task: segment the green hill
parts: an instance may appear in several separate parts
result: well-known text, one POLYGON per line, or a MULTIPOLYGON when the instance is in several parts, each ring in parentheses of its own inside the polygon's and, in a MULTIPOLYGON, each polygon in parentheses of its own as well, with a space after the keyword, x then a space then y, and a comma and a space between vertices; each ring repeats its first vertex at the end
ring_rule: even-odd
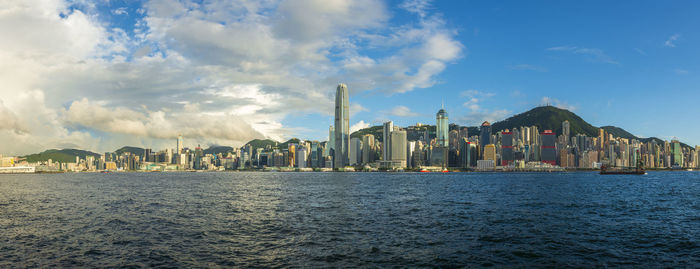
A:
POLYGON ((215 146, 211 146, 203 151, 204 154, 211 154, 215 155, 220 153, 225 154, 229 152, 233 151, 233 148, 229 146, 219 146, 213 145, 215 146))
POLYGON ((266 148, 268 145, 272 148, 276 148, 283 149, 288 147, 290 143, 300 143, 301 140, 297 138, 293 138, 281 143, 270 139, 255 139, 250 141, 245 145, 251 145, 253 149, 262 148, 266 148))
POLYGON ((24 156, 22 157, 26 158, 27 162, 33 162, 46 161, 50 158, 53 162, 70 163, 74 163, 77 156, 83 159, 87 156, 94 156, 99 159, 100 154, 88 151, 76 149, 60 149, 62 150, 55 149, 51 149, 43 152, 24 156))
POLYGON ((292 138, 278 145, 278 148, 282 149, 287 148, 288 148, 289 144, 293 144, 292 143, 296 144, 300 143, 300 139, 296 138, 292 138))
POLYGON ((612 126, 603 126, 599 128, 604 129, 607 133, 611 134, 616 137, 619 137, 629 139, 638 139, 638 137, 637 137, 623 129, 618 127, 612 126))
POLYGON ((262 148, 264 148, 268 146, 274 147, 279 144, 278 142, 270 139, 255 139, 250 141, 245 145, 251 145, 253 149, 262 148))
POLYGON ((366 134, 370 134, 374 136, 376 141, 382 142, 383 136, 382 138, 383 130, 383 126, 379 125, 380 126, 373 126, 366 128, 361 129, 352 133, 349 138, 360 138, 366 134))
POLYGON ((139 156, 143 156, 145 152, 145 149, 137 147, 127 146, 125 146, 115 151, 115 152, 117 155, 121 155, 126 152, 128 152, 134 155, 139 156))
MULTIPOLYGON (((494 133, 508 129, 512 129, 525 126, 537 126, 540 132, 547 130, 551 130, 557 134, 562 134, 562 122, 568 120, 570 124, 570 133, 573 137, 577 134, 584 134, 590 137, 597 137, 599 133, 599 128, 588 123, 577 115, 567 110, 558 108, 551 106, 544 106, 534 108, 526 112, 518 114, 498 122, 492 123, 492 132, 494 133)), ((645 143, 652 141, 662 144, 664 141, 656 137, 642 138, 636 136, 621 128, 613 126, 603 126, 602 129, 616 137, 631 139, 636 139, 645 143)), ((376 140, 381 142, 382 138, 382 126, 374 126, 355 131, 350 137, 360 137, 366 134, 370 134, 374 135, 376 140)), ((468 127, 469 135, 479 135, 479 127, 468 127)), ((409 140, 415 140, 418 134, 416 133, 412 138, 409 134, 409 140)), ((450 129, 461 128, 460 126, 452 126, 451 124, 450 129)), ((434 126, 426 125, 427 128, 432 128, 434 133, 434 126)), ((689 147, 687 144, 681 143, 682 147, 689 147)))
POLYGON ((529 111, 515 115, 507 119, 492 124, 492 130, 494 133, 508 129, 513 129, 518 127, 537 126, 540 132, 547 130, 551 130, 557 134, 562 134, 562 122, 568 120, 570 124, 570 134, 573 136, 577 134, 584 134, 591 137, 598 137, 598 129, 586 122, 577 115, 569 111, 551 106, 537 107, 529 111))

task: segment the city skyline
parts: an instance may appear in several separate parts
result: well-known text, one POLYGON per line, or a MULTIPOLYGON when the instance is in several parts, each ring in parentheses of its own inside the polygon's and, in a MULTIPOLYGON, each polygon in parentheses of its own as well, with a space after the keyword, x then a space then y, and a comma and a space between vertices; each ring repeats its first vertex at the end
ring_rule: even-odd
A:
POLYGON ((0 155, 25 155, 53 148, 80 148, 102 153, 127 145, 162 149, 181 133, 194 144, 239 146, 256 137, 284 141, 292 137, 325 140, 327 127, 333 124, 334 87, 340 82, 348 84, 350 127, 355 129, 391 120, 398 126, 433 122, 437 104, 444 100, 452 123, 477 127, 484 121, 494 122, 544 103, 570 109, 596 126, 612 125, 622 127, 640 137, 677 138, 690 145, 700 144, 700 127, 693 124, 698 92, 698 36, 693 29, 700 4, 692 1, 673 2, 660 9, 652 2, 592 2, 582 7, 570 3, 550 2, 536 7, 529 3, 482 3, 414 1, 326 1, 270 2, 250 4, 226 1, 201 3, 188 1, 78 2, 56 1, 10 1, 0 14, 0 36, 4 37, 0 43, 0 80, 7 86, 0 90, 0 155), (635 13, 626 12, 633 4, 635 13))

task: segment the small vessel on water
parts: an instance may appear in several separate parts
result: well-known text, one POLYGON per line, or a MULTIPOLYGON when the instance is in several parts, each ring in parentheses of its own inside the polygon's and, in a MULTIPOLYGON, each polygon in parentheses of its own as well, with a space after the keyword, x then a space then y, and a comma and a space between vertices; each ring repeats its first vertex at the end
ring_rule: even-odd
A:
POLYGON ((600 174, 603 175, 645 175, 646 173, 642 160, 638 160, 636 167, 632 168, 611 168, 606 165, 602 165, 601 168, 600 174))

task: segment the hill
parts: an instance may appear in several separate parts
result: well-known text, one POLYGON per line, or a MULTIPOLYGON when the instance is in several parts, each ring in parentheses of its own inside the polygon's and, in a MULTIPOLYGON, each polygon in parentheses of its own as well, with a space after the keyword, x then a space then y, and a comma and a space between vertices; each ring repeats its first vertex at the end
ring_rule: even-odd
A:
POLYGON ((296 138, 293 138, 281 143, 270 139, 256 139, 252 140, 245 144, 246 145, 251 145, 254 150, 258 148, 267 148, 265 147, 269 146, 272 148, 278 148, 282 149, 288 147, 290 143, 300 143, 300 139, 296 138))
POLYGON ((264 148, 268 146, 274 147, 279 144, 278 142, 270 139, 255 139, 250 141, 245 145, 251 145, 253 149, 262 148, 264 148))
POLYGON ((80 157, 82 159, 88 156, 93 156, 99 158, 100 154, 88 151, 76 149, 60 149, 62 150, 55 149, 51 149, 43 152, 24 156, 22 157, 26 158, 27 162, 33 162, 46 161, 50 158, 53 162, 70 163, 74 163, 76 156, 80 157))
POLYGON ((540 132, 547 130, 551 130, 557 134, 562 134, 562 122, 568 120, 570 124, 570 134, 573 136, 577 134, 584 134, 591 137, 598 137, 598 129, 585 121, 575 114, 569 111, 551 106, 541 106, 520 114, 515 115, 507 119, 492 124, 492 130, 494 133, 507 129, 511 129, 519 127, 537 126, 540 132))
POLYGON ((117 155, 121 155, 126 152, 128 152, 134 155, 141 156, 143 156, 145 152, 146 151, 142 148, 129 146, 125 146, 115 151, 115 152, 117 155))
POLYGON ((278 145, 278 148, 284 149, 289 147, 289 144, 296 144, 300 143, 300 139, 296 138, 292 138, 278 145))
POLYGON ((608 133, 614 135, 612 136, 619 137, 629 139, 639 139, 639 138, 621 128, 613 126, 603 126, 599 128, 605 129, 604 130, 608 133))
POLYGON ((361 129, 352 133, 349 138, 360 138, 366 134, 370 134, 374 136, 376 141, 382 142, 383 138, 383 126, 379 125, 380 126, 373 126, 366 128, 361 129))
POLYGON ((233 148, 229 146, 221 146, 213 145, 215 146, 211 146, 203 151, 204 154, 209 154, 216 155, 220 153, 225 154, 229 152, 233 151, 233 148))
MULTIPOLYGON (((570 133, 573 137, 577 134, 584 134, 590 137, 597 137, 599 133, 599 128, 592 125, 585 121, 580 117, 572 112, 551 106, 544 106, 534 108, 526 112, 515 115, 498 122, 492 123, 492 132, 494 133, 508 129, 512 129, 524 126, 537 126, 540 132, 547 130, 551 130, 557 134, 562 134, 562 122, 568 120, 570 124, 570 133)), ((652 141, 662 144, 665 142, 657 137, 643 138, 638 137, 619 127, 613 126, 603 126, 602 129, 616 137, 631 139, 636 139, 645 143, 652 141)), ((377 141, 382 141, 382 126, 374 126, 355 131, 350 137, 360 137, 365 134, 370 134, 374 135, 377 141)), ((468 131, 469 135, 478 135, 479 131, 479 127, 468 127, 468 131)), ((434 135, 434 126, 426 125, 426 127, 433 131, 431 135, 434 135)), ((451 124, 450 129, 460 128, 462 127, 451 124)), ((688 144, 680 143, 684 147, 690 147, 688 144)), ((409 136, 409 140, 414 140, 417 138, 409 136)))

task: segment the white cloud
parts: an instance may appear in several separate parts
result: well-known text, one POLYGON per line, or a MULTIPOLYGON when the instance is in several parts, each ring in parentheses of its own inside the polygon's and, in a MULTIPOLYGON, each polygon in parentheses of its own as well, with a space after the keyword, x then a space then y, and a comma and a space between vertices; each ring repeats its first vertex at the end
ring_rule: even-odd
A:
POLYGON ((508 116, 512 114, 512 111, 504 109, 496 109, 492 110, 471 111, 465 116, 457 118, 457 121, 468 126, 480 126, 485 120, 491 123, 499 121, 504 119, 508 116))
POLYGON ((408 107, 404 106, 395 106, 395 107, 388 111, 383 112, 391 116, 402 117, 414 117, 419 115, 420 114, 411 111, 408 107))
POLYGON ((399 6, 402 8, 410 12, 417 14, 421 17, 425 17, 431 5, 429 0, 406 0, 399 6))
POLYGON ((108 108, 95 103, 91 103, 88 99, 84 98, 74 102, 63 112, 65 122, 70 125, 88 128, 105 132, 132 135, 142 137, 169 139, 174 139, 181 134, 188 138, 208 138, 229 144, 238 143, 244 143, 255 138, 263 136, 251 126, 248 119, 231 114, 211 115, 202 115, 186 110, 180 113, 167 113, 162 110, 141 112, 122 107, 108 108))
POLYGON ((577 106, 571 105, 563 101, 561 101, 557 99, 544 96, 540 101, 540 105, 546 105, 553 106, 558 108, 567 110, 572 111, 572 112, 577 110, 577 106))
POLYGON ((682 75, 686 75, 690 73, 688 70, 682 69, 674 69, 673 71, 677 74, 682 75))
POLYGON ((545 68, 540 66, 527 64, 518 64, 516 65, 512 65, 508 66, 509 69, 516 70, 539 71, 537 72, 545 72, 548 70, 545 68))
POLYGON ((466 99, 465 103, 463 103, 463 106, 469 108, 471 112, 476 112, 481 109, 480 103, 485 99, 489 98, 495 95, 494 93, 478 91, 479 90, 469 90, 463 91, 460 95, 466 99))
POLYGON ((639 48, 634 48, 635 51, 641 55, 645 56, 647 55, 646 51, 643 50, 639 48))
POLYGON ((361 129, 365 128, 370 127, 370 124, 365 122, 363 121, 365 120, 362 120, 354 124, 350 127, 350 133, 352 133, 361 129))
POLYGON ((573 46, 558 46, 545 49, 548 51, 555 51, 568 52, 579 55, 584 55, 588 61, 593 62, 605 63, 612 64, 620 64, 616 61, 615 61, 602 50, 597 48, 589 48, 573 46))
MULTIPOLYGON (((436 78, 449 64, 463 56, 464 46, 454 38, 457 33, 447 28, 444 22, 423 8, 418 23, 392 25, 390 10, 383 1, 210 1, 200 2, 160 0, 149 1, 130 16, 141 14, 133 34, 110 25, 98 13, 100 3, 81 4, 76 10, 73 2, 58 0, 19 0, 6 2, 0 10, 0 94, 3 116, 0 131, 7 136, 0 143, 1 153, 25 154, 60 145, 79 145, 94 151, 108 151, 127 143, 149 146, 170 145, 172 136, 181 133, 191 137, 188 141, 234 145, 251 138, 267 138, 283 139, 293 135, 294 126, 282 126, 286 116, 301 113, 332 114, 334 89, 337 82, 347 83, 352 94, 375 91, 391 94, 429 87, 439 82, 436 78)), ((368 110, 358 104, 352 104, 351 113, 368 110)), ((125 14, 126 9, 115 9, 114 14, 125 14)))
POLYGON ((460 96, 467 100, 462 105, 470 110, 463 116, 457 117, 457 121, 463 124, 473 126, 477 126, 486 121, 492 122, 504 119, 506 116, 511 114, 511 111, 503 109, 491 109, 483 108, 481 104, 483 101, 495 96, 495 93, 481 91, 472 89, 461 92, 460 96))
POLYGON ((681 35, 677 33, 671 36, 664 42, 664 46, 673 48, 677 47, 676 46, 675 42, 681 37, 681 35))
POLYGON ((113 14, 118 15, 128 15, 128 12, 125 7, 120 7, 122 8, 118 8, 112 11, 113 14))
POLYGON ((362 104, 356 103, 351 103, 349 108, 350 116, 352 117, 358 113, 368 111, 370 110, 366 108, 361 105, 362 104))
POLYGON ((26 133, 27 129, 23 125, 16 115, 12 111, 5 107, 2 100, 0 98, 0 130, 7 130, 12 131, 18 134, 26 133))

